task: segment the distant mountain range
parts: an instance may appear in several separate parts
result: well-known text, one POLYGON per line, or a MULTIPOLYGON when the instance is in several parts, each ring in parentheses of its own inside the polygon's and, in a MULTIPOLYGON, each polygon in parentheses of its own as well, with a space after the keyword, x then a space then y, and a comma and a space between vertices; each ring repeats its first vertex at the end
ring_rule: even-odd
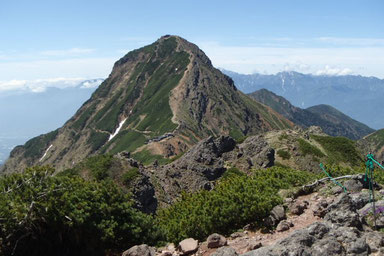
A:
POLYGON ((359 139, 375 131, 374 129, 370 128, 364 124, 354 120, 331 106, 322 104, 323 105, 318 105, 305 109, 303 109, 293 106, 289 101, 282 97, 277 95, 266 89, 261 89, 248 95, 261 103, 265 104, 284 116, 294 123, 303 127, 316 126, 320 126, 325 133, 334 136, 343 136, 355 140, 359 139))
POLYGON ((330 105, 351 117, 375 129, 379 129, 384 127, 384 91, 384 80, 373 77, 367 77, 351 75, 341 76, 334 76, 303 74, 296 72, 281 72, 274 75, 254 74, 250 75, 246 75, 224 70, 222 71, 234 80, 236 86, 242 91, 246 93, 251 93, 257 90, 265 88, 287 99, 295 106, 303 108, 307 108, 315 105, 324 104, 330 105))
POLYGON ((8 156, 11 149, 17 145, 23 144, 30 138, 58 128, 75 113, 78 108, 89 98, 92 93, 104 79, 93 79, 80 82, 77 86, 62 88, 52 87, 48 86, 43 92, 21 91, 0 92, 0 165, 8 156))

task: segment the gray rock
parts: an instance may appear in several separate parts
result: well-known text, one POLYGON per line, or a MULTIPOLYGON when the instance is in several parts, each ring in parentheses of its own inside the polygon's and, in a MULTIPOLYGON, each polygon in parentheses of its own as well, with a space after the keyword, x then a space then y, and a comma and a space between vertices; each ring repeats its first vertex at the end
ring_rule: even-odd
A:
POLYGON ((294 223, 284 220, 282 220, 278 225, 276 228, 277 233, 278 232, 282 232, 290 229, 291 226, 292 228, 293 224, 294 223))
POLYGON ((330 228, 327 224, 319 222, 315 222, 307 228, 309 232, 309 234, 313 236, 318 239, 321 239, 329 232, 330 228))
POLYGON ((210 248, 215 248, 222 247, 226 245, 227 245, 227 241, 225 237, 219 234, 215 233, 213 234, 211 234, 207 239, 207 247, 210 248))
POLYGON ((155 189, 148 176, 141 173, 139 177, 134 180, 130 186, 133 187, 133 193, 136 204, 136 207, 140 210, 146 213, 155 213, 157 208, 158 202, 155 196, 155 189))
POLYGON ((261 242, 252 242, 248 244, 247 250, 250 251, 255 250, 262 247, 263 246, 261 242))
POLYGON ((346 188, 348 192, 358 192, 362 190, 363 189, 363 185, 359 180, 353 179, 351 179, 344 182, 344 187, 346 188))
POLYGON ((236 251, 233 248, 229 247, 223 247, 219 248, 216 252, 211 255, 212 256, 236 256, 238 255, 236 251))
POLYGON ((367 243, 366 242, 365 237, 361 237, 363 238, 358 238, 357 240, 350 244, 350 245, 347 249, 347 253, 357 255, 367 255, 370 253, 370 249, 367 243))
POLYGON ((243 233, 245 232, 237 232, 233 233, 229 236, 233 239, 236 239, 237 238, 246 236, 247 235, 243 233))
POLYGON ((270 213, 270 214, 264 221, 265 225, 269 227, 275 227, 281 220, 286 219, 285 211, 283 206, 281 205, 277 205, 279 206, 275 206, 270 213))
POLYGON ((192 238, 187 238, 189 239, 185 239, 179 243, 179 248, 178 246, 180 253, 181 251, 181 255, 187 255, 196 252, 198 248, 198 241, 192 238))
POLYGON ((358 193, 352 194, 350 195, 352 203, 355 207, 356 209, 360 209, 364 207, 370 201, 370 197, 369 193, 363 192, 362 193, 358 193))
POLYGON ((258 249, 248 252, 244 254, 241 254, 241 256, 279 256, 279 254, 273 251, 272 247, 270 246, 266 247, 262 247, 258 249))
POLYGON ((313 208, 313 215, 316 216, 323 218, 327 212, 327 210, 328 202, 326 200, 322 200, 318 202, 317 202, 313 208))
POLYGON ((356 212, 356 208, 355 208, 349 195, 342 193, 344 194, 339 195, 335 202, 331 204, 328 208, 328 212, 325 216, 324 219, 331 222, 335 224, 338 224, 344 226, 353 227, 357 227, 361 228, 362 224, 359 218, 359 214, 356 212))
POLYGON ((305 210, 306 209, 307 209, 309 203, 306 201, 296 201, 289 209, 291 213, 297 215, 301 215, 305 210))
POLYGON ((335 255, 346 255, 345 249, 343 247, 340 243, 333 238, 329 237, 328 238, 321 240, 313 245, 312 250, 312 255, 315 256, 321 256, 330 255, 328 256, 335 255))
POLYGON ((261 134, 256 136, 252 136, 247 138, 244 142, 239 145, 237 151, 227 155, 225 161, 229 160, 233 162, 238 169, 248 169, 256 167, 257 168, 261 167, 264 168, 270 167, 274 165, 275 157, 275 153, 274 149, 269 146, 265 138, 261 134))
POLYGON ((127 250, 123 252, 122 256, 155 256, 155 250, 147 245, 145 244, 141 244, 143 245, 138 245, 134 246, 127 250))
POLYGON ((366 242, 370 248, 372 253, 378 252, 380 249, 384 247, 384 233, 382 232, 374 231, 372 232, 368 232, 365 236, 366 242))

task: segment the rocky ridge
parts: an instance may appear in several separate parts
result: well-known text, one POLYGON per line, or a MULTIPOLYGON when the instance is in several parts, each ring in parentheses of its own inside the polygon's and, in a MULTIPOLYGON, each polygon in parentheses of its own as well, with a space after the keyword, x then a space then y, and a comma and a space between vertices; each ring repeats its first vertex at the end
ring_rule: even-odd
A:
MULTIPOLYGON (((245 173, 251 173, 254 169, 266 168, 277 165, 290 167, 294 169, 311 171, 316 173, 320 172, 319 163, 328 161, 333 157, 331 152, 325 148, 311 136, 320 136, 320 138, 333 138, 323 134, 319 128, 313 127, 306 130, 299 129, 293 130, 272 131, 261 135, 249 136, 242 142, 237 142, 230 136, 210 137, 198 143, 184 154, 166 164, 160 164, 156 161, 149 165, 144 165, 139 161, 132 158, 132 154, 125 152, 120 153, 113 159, 113 163, 107 172, 116 183, 133 192, 137 203, 137 207, 143 211, 154 213, 158 207, 168 206, 180 197, 182 191, 195 192, 202 189, 209 190, 214 188, 217 180, 221 178, 228 170, 232 170, 245 173), (306 148, 310 146, 321 152, 322 156, 317 156, 312 152, 303 151, 301 143, 305 143, 306 148), (131 180, 122 184, 123 176, 130 172, 138 172, 131 180)), ((354 166, 354 162, 343 161, 339 163, 346 166, 354 166)), ((80 168, 80 172, 83 177, 89 176, 88 171, 80 168)), ((356 157, 361 157, 357 152, 355 147, 347 152, 354 152, 356 157)))
POLYGON ((262 103, 270 107, 287 118, 288 119, 296 124, 306 128, 312 126, 320 126, 324 132, 332 136, 343 136, 355 140, 359 139, 375 131, 364 124, 357 121, 344 114, 331 106, 322 104, 323 105, 316 105, 306 109, 293 106, 288 100, 271 92, 266 89, 262 89, 249 94, 249 96, 262 103))

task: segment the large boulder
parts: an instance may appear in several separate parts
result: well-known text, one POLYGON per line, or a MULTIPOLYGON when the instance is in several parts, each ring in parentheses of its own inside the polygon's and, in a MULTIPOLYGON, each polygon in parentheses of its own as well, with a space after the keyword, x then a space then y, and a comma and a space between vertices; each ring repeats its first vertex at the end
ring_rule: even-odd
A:
POLYGON ((359 215, 356 211, 356 207, 354 206, 350 196, 344 193, 343 192, 328 208, 328 212, 325 216, 324 219, 332 223, 337 224, 342 226, 355 227, 361 228, 362 224, 360 220, 359 215))
POLYGON ((127 250, 123 252, 122 256, 155 256, 155 252, 154 249, 145 244, 141 244, 143 245, 138 245, 134 246, 127 250))
POLYGON ((178 248, 181 253, 181 255, 188 255, 193 253, 197 251, 198 247, 198 241, 192 238, 182 240, 179 244, 179 246, 178 248))

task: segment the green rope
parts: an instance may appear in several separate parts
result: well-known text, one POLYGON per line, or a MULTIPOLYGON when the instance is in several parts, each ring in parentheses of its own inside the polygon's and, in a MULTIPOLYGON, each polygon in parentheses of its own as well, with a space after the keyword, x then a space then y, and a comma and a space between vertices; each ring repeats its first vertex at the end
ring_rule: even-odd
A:
POLYGON ((342 188, 343 188, 344 192, 347 193, 347 189, 340 183, 338 182, 332 177, 331 176, 325 169, 322 163, 320 163, 320 167, 325 173, 334 183, 342 188))

